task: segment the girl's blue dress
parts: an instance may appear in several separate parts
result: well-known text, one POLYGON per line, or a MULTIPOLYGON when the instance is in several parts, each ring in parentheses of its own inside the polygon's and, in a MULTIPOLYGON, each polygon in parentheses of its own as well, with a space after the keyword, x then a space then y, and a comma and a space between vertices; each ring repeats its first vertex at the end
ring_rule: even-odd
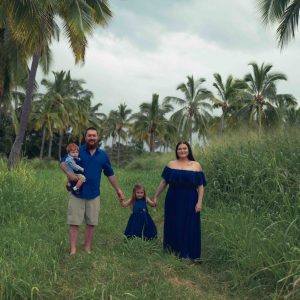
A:
POLYGON ((134 202, 132 213, 129 218, 127 226, 125 230, 125 235, 127 238, 138 237, 146 239, 152 239, 157 237, 157 231, 156 226, 148 212, 147 206, 145 197, 134 202))
POLYGON ((199 171, 182 170, 166 167, 163 171, 162 176, 169 186, 166 196, 165 202, 164 229, 164 239, 163 244, 165 249, 174 252, 181 257, 185 258, 196 259, 201 257, 201 236, 200 213, 195 213, 195 207, 198 200, 198 192, 197 190, 200 185, 206 185, 206 181, 204 173, 199 171))

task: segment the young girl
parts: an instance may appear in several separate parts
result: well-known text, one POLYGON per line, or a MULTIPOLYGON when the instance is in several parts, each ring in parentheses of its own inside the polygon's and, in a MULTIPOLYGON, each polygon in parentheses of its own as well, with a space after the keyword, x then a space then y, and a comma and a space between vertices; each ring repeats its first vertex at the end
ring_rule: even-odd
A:
POLYGON ((127 201, 120 200, 122 207, 132 206, 132 213, 129 218, 127 226, 125 230, 125 235, 127 238, 138 237, 146 239, 152 239, 157 237, 157 231, 156 226, 148 212, 147 204, 153 207, 155 206, 154 202, 149 199, 146 195, 145 187, 141 184, 136 184, 133 189, 132 197, 127 201))

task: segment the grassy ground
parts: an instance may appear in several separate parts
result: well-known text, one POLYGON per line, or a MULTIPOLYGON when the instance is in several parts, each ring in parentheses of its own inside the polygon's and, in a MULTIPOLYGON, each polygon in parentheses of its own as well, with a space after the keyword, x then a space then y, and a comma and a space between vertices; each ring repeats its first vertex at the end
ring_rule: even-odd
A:
MULTIPOLYGON (((24 162, 20 168, 12 172, 5 171, 4 162, 0 162, 0 299, 258 299, 300 299, 300 219, 300 137, 295 133, 291 135, 266 136, 259 138, 253 136, 217 141, 203 149, 196 149, 195 155, 202 164, 208 180, 202 214, 203 244, 203 264, 194 264, 181 260, 162 251, 163 195, 157 208, 149 210, 158 227, 159 237, 157 241, 147 242, 138 240, 125 241, 122 235, 131 210, 120 207, 115 195, 107 180, 103 177, 102 184, 100 223, 96 231, 91 255, 86 255, 83 249, 83 226, 80 233, 80 247, 76 257, 69 257, 66 220, 67 194, 64 189, 65 177, 53 164, 41 165, 37 162, 24 162)), ((169 154, 143 157, 135 161, 126 169, 116 169, 118 181, 129 198, 134 183, 142 181, 146 186, 148 194, 152 196, 159 181, 163 166, 173 155, 169 154)))
MULTIPOLYGON (((24 166, 12 174, 2 172, 1 193, 1 206, 5 208, 1 214, 0 245, 0 299, 198 299, 202 297, 206 299, 240 299, 239 294, 230 292, 226 284, 218 282, 218 276, 206 266, 182 261, 162 251, 162 206, 151 211, 160 231, 159 240, 152 242, 146 242, 139 240, 124 241, 122 233, 125 227, 130 211, 120 207, 113 192, 106 179, 103 180, 102 189, 100 223, 96 231, 91 255, 86 255, 81 246, 75 258, 68 255, 67 227, 65 223, 67 202, 67 194, 63 189, 65 178, 59 170, 35 170, 28 166, 24 166)), ((143 177, 149 187, 149 194, 152 194, 159 179, 157 172, 133 171, 117 170, 117 176, 127 195, 130 195, 132 185, 143 177)), ((80 236, 80 243, 83 247, 83 226, 80 236)))

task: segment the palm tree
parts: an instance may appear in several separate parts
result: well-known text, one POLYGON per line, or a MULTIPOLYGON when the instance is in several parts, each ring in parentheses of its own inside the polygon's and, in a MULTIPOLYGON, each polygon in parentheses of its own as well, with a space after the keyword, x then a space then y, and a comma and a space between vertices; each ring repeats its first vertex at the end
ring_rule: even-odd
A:
POLYGON ((17 47, 17 46, 12 39, 9 30, 2 28, 0 23, 0 118, 1 118, 6 109, 10 106, 11 99, 11 91, 17 87, 25 88, 26 80, 28 73, 27 63, 26 58, 23 54, 17 47))
POLYGON ((267 109, 266 111, 267 119, 269 120, 268 124, 272 126, 277 125, 283 127, 286 122, 289 112, 291 109, 295 109, 297 105, 297 101, 293 95, 289 94, 277 94, 274 100, 272 100, 273 107, 271 109, 267 109))
POLYGON ((64 30, 74 54, 76 63, 84 61, 85 51, 87 44, 86 34, 91 34, 96 25, 104 25, 109 17, 111 17, 111 13, 106 0, 97 0, 91 1, 81 0, 77 0, 75 6, 73 1, 43 0, 30 0, 26 1, 6 0, 2 0, 0 6, 0 25, 10 31, 14 40, 20 49, 24 49, 28 57, 32 57, 32 61, 27 84, 25 101, 23 106, 20 124, 20 129, 12 148, 9 158, 9 168, 14 167, 20 158, 21 150, 26 130, 31 109, 31 103, 36 73, 40 60, 45 62, 45 72, 49 68, 50 54, 50 46, 53 39, 57 39, 59 35, 59 27, 56 22, 58 17, 61 19, 64 30))
POLYGON ((155 152, 155 146, 156 138, 165 134, 169 121, 165 117, 165 115, 173 110, 173 108, 167 101, 163 101, 161 105, 159 103, 159 94, 152 94, 152 100, 149 104, 145 102, 140 105, 140 112, 132 115, 131 119, 136 121, 133 126, 133 136, 137 139, 146 141, 149 146, 150 152, 155 152))
POLYGON ((121 138, 126 141, 127 139, 128 133, 128 129, 130 125, 129 121, 129 117, 132 111, 131 109, 128 109, 125 103, 118 105, 118 110, 115 111, 115 125, 116 131, 118 138, 117 157, 117 166, 119 166, 120 158, 120 144, 121 138))
POLYGON ((237 101, 237 96, 240 90, 245 89, 247 86, 245 82, 240 80, 234 80, 230 74, 228 77, 224 86, 221 75, 218 73, 214 74, 215 81, 213 85, 218 91, 219 98, 213 97, 212 100, 215 108, 222 108, 222 114, 220 118, 220 124, 218 129, 218 133, 220 134, 224 131, 225 119, 228 113, 233 110, 237 101))
MULTIPOLYGON (((40 98, 40 100, 33 102, 33 107, 30 122, 35 130, 42 130, 42 139, 40 153, 40 159, 43 159, 44 146, 46 135, 47 135, 49 140, 48 157, 49 158, 51 157, 52 149, 52 145, 54 133, 55 130, 59 131, 64 128, 65 128, 68 121, 68 113, 65 108, 65 104, 64 102, 68 99, 66 95, 64 95, 62 90, 54 90, 55 84, 51 85, 47 80, 43 79, 41 84, 48 85, 48 92, 40 98)), ((56 83, 61 74, 53 72, 56 77, 55 81, 56 83)))
POLYGON ((267 108, 272 109, 272 101, 274 101, 276 97, 276 87, 275 83, 280 80, 287 80, 287 76, 282 73, 270 73, 273 66, 270 64, 266 64, 262 63, 260 67, 254 62, 249 64, 252 68, 252 73, 247 73, 244 79, 248 86, 245 92, 245 99, 244 97, 245 105, 242 107, 241 112, 247 112, 249 116, 249 121, 258 121, 259 132, 261 132, 263 115, 264 115, 264 107, 269 107, 267 108))
POLYGON ((288 127, 293 127, 297 126, 299 129, 300 123, 300 108, 296 109, 295 107, 291 107, 291 108, 287 110, 285 118, 285 126, 288 127))
POLYGON ((278 43, 281 48, 290 41, 291 38, 295 38, 295 34, 298 26, 300 6, 299 0, 257 0, 257 1, 262 19, 265 24, 274 23, 279 24, 277 30, 278 43))
POLYGON ((111 110, 109 113, 102 118, 100 125, 103 139, 107 141, 110 137, 111 139, 111 146, 112 148, 114 144, 117 137, 116 128, 116 121, 115 123, 116 117, 116 112, 115 110, 111 110))
POLYGON ((165 98, 167 102, 171 101, 177 104, 182 107, 171 116, 171 120, 176 124, 178 124, 178 129, 183 138, 188 137, 191 145, 192 143, 192 132, 199 132, 203 137, 206 133, 206 125, 210 117, 210 112, 212 109, 212 105, 205 100, 212 98, 212 93, 206 89, 202 87, 202 83, 204 83, 206 79, 202 78, 194 80, 193 76, 187 76, 187 83, 182 83, 176 88, 185 94, 185 99, 171 96, 165 98))

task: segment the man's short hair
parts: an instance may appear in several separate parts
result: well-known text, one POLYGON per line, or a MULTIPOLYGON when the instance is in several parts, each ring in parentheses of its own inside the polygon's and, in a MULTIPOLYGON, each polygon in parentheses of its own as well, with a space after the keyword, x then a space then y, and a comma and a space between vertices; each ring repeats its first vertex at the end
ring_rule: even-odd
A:
POLYGON ((86 137, 87 133, 89 130, 93 130, 97 132, 98 135, 97 129, 94 127, 88 127, 85 132, 85 135, 86 137))

